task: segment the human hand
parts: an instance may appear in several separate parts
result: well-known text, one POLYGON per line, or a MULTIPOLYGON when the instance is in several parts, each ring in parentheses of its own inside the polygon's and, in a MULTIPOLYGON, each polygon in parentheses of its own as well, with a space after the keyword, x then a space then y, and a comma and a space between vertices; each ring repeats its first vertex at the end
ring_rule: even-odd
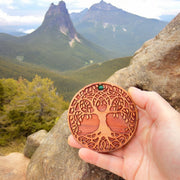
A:
POLYGON ((80 158, 87 162, 95 165, 110 171, 128 180, 135 179, 139 180, 142 179, 159 179, 157 180, 166 179, 174 179, 172 180, 180 179, 180 114, 176 111, 160 96, 154 92, 150 92, 142 91, 136 88, 130 88, 129 93, 133 100, 136 104, 138 108, 139 116, 139 122, 137 130, 134 136, 129 143, 117 151, 106 154, 98 153, 89 149, 85 148, 78 144, 71 134, 68 140, 69 145, 73 147, 80 148, 79 153, 80 158))

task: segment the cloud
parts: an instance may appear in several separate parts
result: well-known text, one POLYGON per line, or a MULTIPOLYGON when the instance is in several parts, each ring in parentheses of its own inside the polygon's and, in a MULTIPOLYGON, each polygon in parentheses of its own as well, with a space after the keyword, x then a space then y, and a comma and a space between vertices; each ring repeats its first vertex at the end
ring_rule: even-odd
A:
POLYGON ((150 18, 159 18, 161 15, 166 14, 176 15, 179 12, 180 8, 180 1, 178 0, 135 0, 137 1, 131 0, 108 0, 106 1, 126 11, 142 16, 150 18))
POLYGON ((5 0, 7 1, 3 0, 0 0, 0 5, 7 5, 7 6, 12 4, 13 2, 13 0, 5 0))
POLYGON ((3 11, 1 9, 0 11, 0 18, 1 26, 6 25, 20 25, 39 24, 42 22, 43 18, 44 17, 38 16, 13 16, 9 15, 3 11))
MULTIPOLYGON (((8 25, 35 24, 39 24, 41 23, 46 12, 51 3, 58 4, 60 0, 5 0, 0 0, 0 25, 8 25)), ((115 6, 126 11, 145 17, 150 18, 160 18, 160 16, 165 15, 177 15, 180 9, 180 0, 124 0, 104 0, 105 2, 110 3, 115 6)), ((84 9, 89 7, 96 3, 100 3, 100 0, 64 0, 68 9, 70 13, 73 12, 79 12, 84 9)))
POLYGON ((31 0, 21 0, 22 3, 27 4, 32 4, 34 2, 31 0))
POLYGON ((15 5, 14 7, 13 4, 14 0, 0 0, 0 5, 5 7, 9 9, 16 9, 15 5))
POLYGON ((29 34, 31 33, 36 30, 34 29, 26 29, 28 30, 22 29, 18 29, 19 32, 24 32, 22 33, 29 34))

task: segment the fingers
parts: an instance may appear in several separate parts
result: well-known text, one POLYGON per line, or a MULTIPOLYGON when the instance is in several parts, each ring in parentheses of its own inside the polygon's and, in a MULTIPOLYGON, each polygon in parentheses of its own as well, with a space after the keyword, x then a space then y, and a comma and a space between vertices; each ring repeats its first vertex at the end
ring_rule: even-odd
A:
POLYGON ((73 147, 76 148, 81 148, 82 146, 76 141, 72 135, 71 134, 68 138, 68 144, 73 147))
POLYGON ((136 104, 138 106, 142 109, 143 109, 148 113, 151 118, 155 120, 162 119, 162 117, 166 117, 170 115, 168 114, 172 114, 172 110, 174 113, 174 109, 158 94, 154 92, 149 92, 143 91, 134 87, 129 88, 129 91, 128 91, 131 96, 133 100, 136 104))
POLYGON ((146 110, 147 106, 152 103, 155 105, 156 104, 158 104, 155 106, 158 106, 164 104, 165 106, 169 106, 167 102, 158 94, 156 92, 148 91, 150 92, 146 91, 143 91, 139 89, 134 87, 130 87, 128 91, 130 94, 134 102, 141 108, 145 110, 146 110), (155 101, 156 103, 154 103, 155 101))
POLYGON ((80 158, 87 162, 95 165, 102 168, 110 171, 120 176, 122 176, 122 168, 124 160, 123 156, 119 156, 122 155, 122 152, 120 153, 117 152, 117 153, 106 154, 98 153, 89 149, 85 148, 81 148, 83 147, 76 141, 72 135, 70 135, 68 139, 68 144, 73 147, 78 148, 80 148, 79 153, 80 158))
POLYGON ((81 148, 79 151, 79 154, 80 158, 87 162, 95 165, 102 168, 110 171, 118 175, 119 176, 123 176, 122 171, 123 173, 123 165, 124 159, 122 157, 118 157, 108 154, 106 154, 98 153, 89 149, 85 148, 81 148))

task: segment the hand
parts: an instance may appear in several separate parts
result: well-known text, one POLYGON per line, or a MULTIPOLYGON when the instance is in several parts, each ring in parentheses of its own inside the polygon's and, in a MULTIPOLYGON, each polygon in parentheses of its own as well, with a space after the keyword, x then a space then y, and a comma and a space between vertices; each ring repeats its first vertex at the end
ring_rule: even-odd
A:
POLYGON ((73 147, 80 148, 79 153, 80 158, 87 162, 95 165, 110 171, 128 180, 137 179, 137 180, 144 179, 162 180, 167 179, 180 179, 180 114, 176 111, 160 96, 154 92, 148 92, 142 91, 136 88, 130 88, 129 93, 136 104, 138 108, 139 114, 139 122, 136 134, 127 145, 116 151, 111 153, 107 154, 98 153, 86 148, 82 148, 75 140, 72 135, 69 136, 68 143, 73 147))

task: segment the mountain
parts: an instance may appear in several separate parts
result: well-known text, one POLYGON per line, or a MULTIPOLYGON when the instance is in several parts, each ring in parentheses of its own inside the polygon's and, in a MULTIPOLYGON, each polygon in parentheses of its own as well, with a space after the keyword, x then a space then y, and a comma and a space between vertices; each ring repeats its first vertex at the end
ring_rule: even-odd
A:
POLYGON ((99 45, 107 49, 115 52, 116 56, 126 56, 131 55, 147 40, 152 38, 162 30, 165 26, 168 23, 154 19, 149 19, 132 14, 125 11, 103 1, 103 0, 99 3, 95 4, 88 9, 79 13, 72 13, 71 18, 77 31, 81 34, 86 38, 99 45))
POLYGON ((61 71, 76 69, 88 64, 96 62, 100 62, 109 59, 109 56, 107 51, 92 43, 84 38, 79 34, 77 32, 73 25, 64 1, 60 1, 58 5, 51 4, 51 5, 45 16, 44 20, 41 26, 32 33, 28 35, 21 37, 16 37, 9 35, 0 33, 0 55, 3 56, 12 58, 27 62, 36 64, 61 71))

